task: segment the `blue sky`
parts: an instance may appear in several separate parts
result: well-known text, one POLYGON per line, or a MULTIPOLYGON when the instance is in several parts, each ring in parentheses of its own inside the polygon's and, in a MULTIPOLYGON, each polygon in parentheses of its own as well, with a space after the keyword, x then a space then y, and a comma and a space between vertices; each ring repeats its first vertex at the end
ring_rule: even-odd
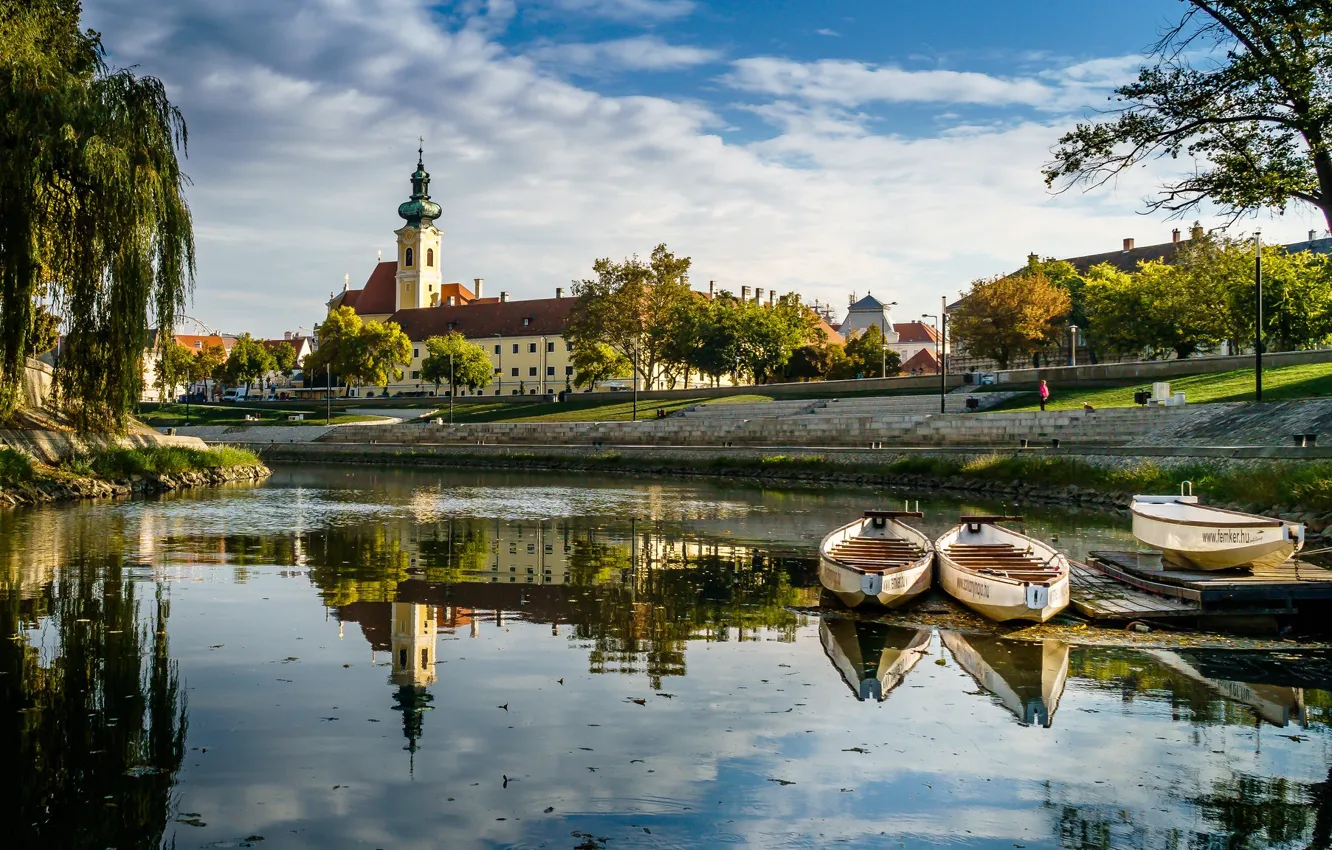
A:
MULTIPOLYGON (((1012 269, 1030 252, 1066 256, 1110 250, 1128 236, 1144 245, 1167 240, 1175 222, 1140 216, 1141 202, 1172 166, 1145 168, 1094 194, 1049 195, 1039 175, 1054 140, 1132 74, 1143 51, 1184 7, 1180 0, 1123 0, 1117 3, 960 2, 704 2, 700 0, 469 0, 436 5, 414 0, 91 0, 86 21, 103 32, 113 61, 163 78, 191 125, 189 173, 201 260, 193 314, 219 330, 273 334, 317 323, 330 291, 363 283, 381 250, 390 256, 419 136, 424 135, 434 198, 444 207, 443 273, 451 280, 485 279, 488 293, 507 290, 516 298, 545 297, 588 273, 595 257, 646 254, 660 241, 693 258, 695 283, 773 288, 844 308, 852 292, 898 300, 898 320, 917 317, 978 278, 1012 269)), ((1296 238, 1324 224, 1307 210, 1293 209, 1282 220, 1261 222, 1268 236, 1296 238)))

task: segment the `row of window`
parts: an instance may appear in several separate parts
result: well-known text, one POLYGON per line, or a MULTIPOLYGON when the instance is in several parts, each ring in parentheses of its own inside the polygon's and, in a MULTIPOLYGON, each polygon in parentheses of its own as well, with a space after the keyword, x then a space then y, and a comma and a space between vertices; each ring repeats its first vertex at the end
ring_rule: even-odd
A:
MULTIPOLYGON (((556 366, 546 366, 546 375, 551 378, 556 376, 556 366)), ((538 367, 528 367, 528 377, 538 377, 538 367)), ((565 366, 565 376, 572 376, 574 373, 574 366, 565 366)), ((420 376, 420 370, 414 370, 410 372, 412 380, 419 380, 420 376)), ((511 377, 520 377, 520 369, 514 366, 511 370, 511 377)), ((497 367, 494 371, 494 375, 501 375, 503 370, 497 367)))
MULTIPOLYGON (((406 268, 410 268, 414 267, 414 249, 410 247, 405 249, 404 264, 406 268)), ((433 249, 427 249, 426 256, 426 267, 434 267, 434 253, 433 249)))
MULTIPOLYGON (((546 342, 546 353, 555 353, 555 342, 546 342)), ((538 353, 537 343, 528 343, 528 353, 538 353)), ((421 357, 419 348, 413 348, 412 359, 418 359, 421 357)), ((520 349, 519 344, 512 344, 512 354, 520 354, 520 349)), ((501 345, 494 345, 494 355, 501 355, 501 345)), ((566 352, 572 352, 572 344, 566 342, 566 352)))

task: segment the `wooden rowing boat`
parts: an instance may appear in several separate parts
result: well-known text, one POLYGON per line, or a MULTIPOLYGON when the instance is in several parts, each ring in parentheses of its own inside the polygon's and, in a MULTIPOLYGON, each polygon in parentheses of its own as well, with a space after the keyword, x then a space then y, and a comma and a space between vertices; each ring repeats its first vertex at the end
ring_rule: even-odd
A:
POLYGON ((1135 495, 1130 506, 1134 536, 1146 545, 1161 551, 1164 560, 1177 567, 1205 571, 1226 569, 1249 565, 1256 567, 1276 567, 1288 560, 1303 547, 1305 526, 1294 522, 1200 505, 1196 496, 1182 493, 1178 496, 1135 495))
POLYGON ((824 617, 820 624, 820 637, 825 653, 857 699, 883 701, 928 651, 931 641, 931 631, 927 629, 911 629, 885 624, 841 618, 824 617))
POLYGON ((932 543, 926 535, 905 523, 903 519, 923 517, 919 511, 867 511, 863 517, 828 534, 821 543, 819 576, 822 584, 845 604, 852 608, 869 601, 889 608, 903 605, 930 587, 934 552, 932 543))
POLYGON ((1037 642, 1014 641, 990 636, 964 636, 956 632, 941 632, 942 640, 955 660, 983 689, 991 694, 1024 725, 1050 728, 1065 686, 1069 667, 1070 646, 1062 641, 1049 640, 1037 642))
POLYGON ((962 516, 959 525, 942 535, 935 543, 938 559, 940 583, 945 591, 966 606, 995 621, 1025 620, 1045 622, 1065 608, 1070 600, 1070 568, 1067 558, 1053 547, 998 524, 1004 521, 1021 521, 1021 517, 987 516, 962 516))

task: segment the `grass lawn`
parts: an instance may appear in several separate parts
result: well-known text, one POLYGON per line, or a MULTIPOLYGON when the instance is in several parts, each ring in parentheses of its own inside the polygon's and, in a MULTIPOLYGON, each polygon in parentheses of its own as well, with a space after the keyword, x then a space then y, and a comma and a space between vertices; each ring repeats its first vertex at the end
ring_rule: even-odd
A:
MULTIPOLYGON (((1263 371, 1264 401, 1274 401, 1315 397, 1332 396, 1332 364, 1307 364, 1267 368, 1263 371)), ((1228 372, 1183 377, 1170 380, 1172 391, 1184 391, 1189 404, 1220 402, 1252 401, 1254 397, 1254 374, 1252 370, 1237 370, 1228 372)), ((1058 385, 1051 385, 1051 398, 1047 410, 1081 409, 1085 402, 1097 408, 1132 407, 1134 390, 1150 388, 1151 380, 1113 388, 1071 388, 1063 392, 1058 385)), ((989 411, 1026 411, 1040 409, 1036 394, 1033 390, 996 406, 989 411)))
MULTIPOLYGON (((325 425, 324 410, 312 408, 304 410, 275 410, 263 408, 254 408, 229 404, 225 405, 190 405, 188 425, 266 425, 295 426, 325 425), (307 418, 301 421, 288 421, 287 415, 300 412, 305 414, 307 418), (258 421, 246 421, 246 415, 260 417, 258 421)), ((186 405, 174 404, 142 404, 137 418, 151 427, 177 427, 186 425, 186 405)), ((381 417, 334 412, 332 423, 337 424, 348 424, 377 421, 381 417)))
MULTIPOLYGON (((633 417, 632 393, 625 393, 626 398, 612 401, 580 401, 576 397, 564 403, 532 402, 459 402, 454 409, 455 423, 480 422, 630 421, 633 417)), ((769 395, 747 394, 715 399, 696 398, 661 400, 640 400, 638 406, 638 420, 656 419, 656 409, 663 409, 670 413, 698 403, 716 404, 772 401, 769 395)), ((441 417, 447 419, 449 410, 446 406, 423 418, 441 417)))

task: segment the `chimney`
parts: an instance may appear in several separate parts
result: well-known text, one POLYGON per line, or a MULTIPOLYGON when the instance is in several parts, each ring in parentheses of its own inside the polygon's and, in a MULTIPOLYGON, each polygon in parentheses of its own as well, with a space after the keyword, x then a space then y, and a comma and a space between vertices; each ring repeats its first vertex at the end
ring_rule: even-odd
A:
POLYGON ((349 273, 344 275, 344 292, 348 291, 349 287, 349 273))
POLYGON ((506 291, 501 291, 499 298, 501 303, 508 303, 509 299, 509 293, 506 291))
POLYGON ((1033 252, 1028 254, 1028 265, 1036 265, 1039 261, 1039 257, 1037 253, 1033 252))
POLYGON ((849 305, 854 305, 856 301, 855 293, 853 292, 849 294, 849 305))
POLYGON ((556 299, 562 299, 564 296, 564 289, 561 287, 557 287, 555 290, 555 295, 556 299))
POLYGON ((763 302, 764 292, 764 288, 756 288, 755 293, 755 298, 756 302, 761 304, 763 302))
POLYGON ((377 251, 377 263, 382 261, 382 250, 378 250, 380 251, 377 251))
POLYGON ((1134 249, 1135 240, 1132 238, 1125 238, 1123 241, 1123 251, 1126 252, 1130 251, 1134 249))
POLYGON ((710 299, 715 297, 715 280, 710 280, 708 294, 710 299))
POLYGON ((476 278, 474 281, 474 293, 476 298, 479 299, 483 297, 483 284, 484 282, 482 278, 476 278))
POLYGON ((1308 233, 1308 241, 1311 242, 1315 241, 1317 231, 1311 229, 1308 233))
POLYGON ((748 302, 750 298, 751 287, 747 286, 742 286, 741 291, 741 302, 748 302))
POLYGON ((1191 239, 1195 240, 1199 240, 1203 239, 1205 235, 1205 231, 1199 222, 1195 222, 1191 229, 1191 239))
POLYGON ((1179 243, 1181 240, 1181 231, 1176 227, 1172 232, 1172 243, 1179 243))
POLYGON ((288 331, 287 330, 284 334, 284 340, 292 340, 293 336, 292 332, 288 331))
POLYGON ((769 288, 768 295, 768 302, 769 306, 772 306, 774 302, 775 290, 769 288))

